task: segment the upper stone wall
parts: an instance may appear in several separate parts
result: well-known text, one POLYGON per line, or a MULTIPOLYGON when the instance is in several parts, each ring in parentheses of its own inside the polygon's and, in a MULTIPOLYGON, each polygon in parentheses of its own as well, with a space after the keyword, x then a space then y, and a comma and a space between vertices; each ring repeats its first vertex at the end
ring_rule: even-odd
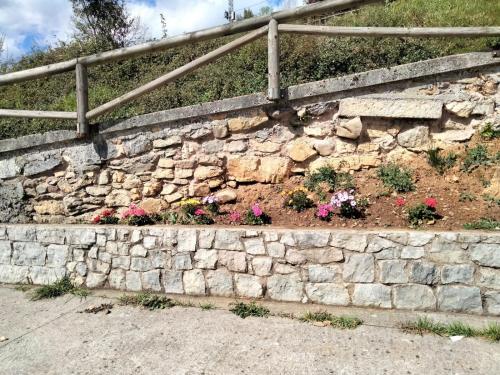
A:
MULTIPOLYGON (((279 183, 291 176, 329 164, 340 170, 357 170, 379 166, 384 161, 409 159, 417 153, 432 147, 446 148, 454 144, 468 141, 479 128, 488 122, 500 127, 500 96, 498 88, 500 69, 491 63, 485 67, 435 77, 423 72, 412 81, 404 78, 408 68, 401 70, 402 79, 388 79, 391 84, 379 85, 376 74, 338 79, 340 92, 316 97, 311 89, 301 98, 297 97, 297 88, 290 88, 294 100, 272 105, 261 100, 258 95, 137 117, 115 124, 101 125, 100 133, 89 140, 73 140, 60 132, 50 144, 47 134, 42 145, 32 136, 15 141, 0 141, 0 160, 0 222, 59 222, 86 219, 104 206, 122 208, 135 201, 152 211, 163 209, 187 196, 203 196, 214 190, 224 200, 235 199, 234 189, 241 182, 279 183), (357 89, 345 90, 341 82, 360 79, 364 84, 352 83, 357 89), (241 108, 232 113, 230 108, 241 108)), ((317 83, 316 93, 321 93, 322 88, 332 82, 317 83)))

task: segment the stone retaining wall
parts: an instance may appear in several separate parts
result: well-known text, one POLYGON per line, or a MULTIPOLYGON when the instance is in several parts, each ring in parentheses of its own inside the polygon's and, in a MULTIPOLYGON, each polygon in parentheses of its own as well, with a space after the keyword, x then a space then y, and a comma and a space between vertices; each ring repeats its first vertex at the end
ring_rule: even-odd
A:
POLYGON ((49 284, 68 274, 77 284, 92 288, 108 288, 132 291, 149 291, 193 295, 237 296, 251 298, 263 298, 280 301, 310 302, 329 305, 358 306, 500 315, 500 233, 394 231, 300 230, 270 228, 172 227, 160 226, 136 228, 119 226, 98 227, 84 226, 0 225, 0 283, 49 284))
POLYGON ((474 133, 487 124, 500 128, 499 62, 491 61, 484 67, 489 54, 470 54, 416 63, 304 85, 291 91, 291 101, 271 104, 257 100, 256 95, 141 116, 108 126, 99 126, 99 133, 88 139, 63 142, 64 136, 43 136, 44 144, 34 142, 31 135, 20 140, 4 140, 0 142, 0 222, 28 222, 51 223, 88 221, 103 208, 112 207, 120 211, 134 202, 151 212, 164 210, 184 197, 217 194, 222 202, 235 200, 237 185, 249 183, 279 183, 294 175, 300 175, 328 164, 339 170, 355 171, 375 167, 387 161, 409 161, 418 153, 433 147, 454 147, 471 139, 474 133), (431 74, 442 72, 443 66, 454 73, 438 77, 431 74), (459 70, 472 65, 481 70, 459 70))

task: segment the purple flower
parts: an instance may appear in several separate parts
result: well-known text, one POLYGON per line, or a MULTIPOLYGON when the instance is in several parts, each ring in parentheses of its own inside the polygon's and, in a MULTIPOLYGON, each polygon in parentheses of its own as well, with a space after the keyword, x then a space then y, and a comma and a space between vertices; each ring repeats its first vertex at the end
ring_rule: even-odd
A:
POLYGON ((219 200, 214 195, 211 195, 204 197, 202 201, 203 204, 213 204, 217 202, 219 200))

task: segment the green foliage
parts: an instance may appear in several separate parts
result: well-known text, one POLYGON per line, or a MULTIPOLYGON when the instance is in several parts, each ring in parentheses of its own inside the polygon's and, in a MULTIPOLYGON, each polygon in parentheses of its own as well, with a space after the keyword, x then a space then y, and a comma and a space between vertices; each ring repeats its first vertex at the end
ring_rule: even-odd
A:
POLYGON ((424 204, 419 204, 415 206, 408 209, 408 220, 411 225, 418 225, 422 224, 426 221, 430 221, 435 220, 440 218, 435 209, 424 204))
POLYGON ((438 171, 438 173, 442 175, 448 169, 454 166, 457 159, 457 155, 453 153, 449 153, 445 156, 440 156, 441 149, 437 148, 433 148, 427 151, 426 150, 427 156, 427 160, 430 165, 438 171))
POLYGON ((213 310, 217 307, 213 304, 209 303, 200 303, 199 307, 203 310, 207 311, 209 310, 213 310))
POLYGON ((271 217, 263 212, 260 216, 256 216, 251 209, 250 209, 246 211, 244 219, 244 224, 249 225, 262 225, 271 224, 271 217))
POLYGON ((153 221, 153 216, 149 215, 132 215, 123 220, 128 225, 136 226, 140 226, 151 225, 155 223, 154 219, 153 221))
POLYGON ((320 311, 318 312, 308 312, 299 320, 307 322, 322 322, 335 328, 348 329, 352 329, 356 328, 363 323, 361 319, 355 317, 343 316, 335 316, 325 311, 320 311))
POLYGON ((482 218, 473 222, 464 224, 464 228, 470 230, 499 230, 500 228, 500 221, 490 218, 482 218))
POLYGON ((243 302, 233 303, 233 307, 229 310, 240 317, 244 319, 249 316, 260 317, 266 317, 270 315, 270 310, 263 306, 258 305, 254 302, 246 303, 243 302))
POLYGON ((471 202, 477 199, 476 198, 473 194, 467 192, 463 192, 460 194, 459 201, 462 202, 471 202))
POLYGON ((332 192, 341 189, 346 190, 355 188, 355 185, 352 176, 347 173, 338 173, 330 166, 323 166, 307 176, 304 182, 304 185, 309 191, 316 192, 321 200, 326 200, 328 192, 332 192))
POLYGON ((482 197, 484 201, 488 203, 489 206, 493 205, 500 206, 500 199, 497 198, 491 195, 487 194, 486 194, 482 197))
POLYGON ((408 333, 416 333, 422 335, 426 333, 432 333, 441 336, 454 336, 477 337, 484 337, 492 341, 496 342, 500 341, 500 325, 497 323, 491 323, 483 329, 477 329, 458 321, 447 324, 435 322, 426 317, 425 317, 412 321, 406 322, 401 325, 402 330, 408 333))
MULTIPOLYGON (((310 36, 284 35, 280 40, 280 65, 283 86, 287 86, 447 55, 475 51, 481 51, 498 45, 498 38, 334 38, 321 38, 310 36)), ((106 115, 98 120, 105 121, 209 101, 264 91, 267 84, 267 41, 260 39, 217 61, 106 115)), ((363 7, 359 11, 329 19, 326 25, 351 26, 493 26, 500 24, 500 2, 488 0, 397 0, 385 6, 377 5, 363 7)), ((90 107, 93 108, 154 79, 238 37, 232 36, 149 54, 139 58, 91 67, 90 72, 90 107)), ((54 77, 0 87, 0 108, 50 110, 75 110, 75 85, 74 72, 68 72, 54 77)), ((66 60, 94 53, 96 46, 90 41, 69 41, 55 46, 45 51, 35 51, 13 64, 3 66, 0 71, 15 71, 66 60)), ((59 129, 75 129, 74 121, 34 120, 10 118, 0 119, 0 139, 59 129)))
POLYGON ((307 196, 307 193, 302 190, 296 190, 291 192, 286 196, 285 201, 285 207, 289 207, 298 212, 301 212, 305 210, 314 206, 314 202, 307 196))
POLYGON ((491 140, 500 137, 500 130, 498 130, 494 128, 492 123, 489 122, 485 124, 485 125, 480 132, 481 137, 487 140, 491 140))
POLYGON ((140 293, 136 295, 124 295, 119 298, 120 303, 124 305, 128 305, 139 306, 152 310, 170 308, 179 304, 177 302, 165 296, 148 293, 140 293))
POLYGON ((72 294, 83 298, 88 296, 89 292, 85 289, 79 288, 72 283, 68 276, 64 276, 64 277, 53 283, 53 284, 42 286, 38 288, 34 289, 31 300, 36 300, 54 298, 67 294, 72 294))
POLYGON ((470 172, 476 168, 483 165, 490 165, 493 160, 492 156, 490 155, 486 146, 480 144, 476 146, 467 150, 466 155, 463 161, 462 167, 461 169, 466 172, 470 172))
POLYGON ((378 176, 386 187, 392 189, 397 192, 406 192, 413 191, 415 187, 412 178, 412 172, 407 169, 401 168, 395 164, 391 163, 379 167, 378 172, 378 176))

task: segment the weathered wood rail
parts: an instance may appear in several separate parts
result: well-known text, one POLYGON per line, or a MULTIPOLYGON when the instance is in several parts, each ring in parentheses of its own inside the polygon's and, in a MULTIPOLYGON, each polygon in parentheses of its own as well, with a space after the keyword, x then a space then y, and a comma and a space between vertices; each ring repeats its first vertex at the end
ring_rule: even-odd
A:
POLYGON ((96 118, 175 80, 267 34, 268 38, 268 100, 281 100, 279 61, 279 33, 286 33, 326 36, 383 37, 483 37, 500 36, 500 27, 439 27, 425 28, 403 27, 339 27, 287 24, 281 22, 307 17, 327 12, 337 12, 358 7, 372 3, 381 2, 381 0, 330 0, 246 20, 134 46, 113 50, 26 70, 0 75, 0 86, 32 80, 75 70, 76 78, 76 91, 77 111, 71 112, 0 109, 0 117, 15 117, 77 120, 77 133, 82 136, 88 135, 90 130, 89 121, 96 118), (87 69, 91 66, 134 57, 144 54, 164 50, 205 40, 246 32, 250 32, 182 66, 150 82, 93 109, 89 111, 87 69))

